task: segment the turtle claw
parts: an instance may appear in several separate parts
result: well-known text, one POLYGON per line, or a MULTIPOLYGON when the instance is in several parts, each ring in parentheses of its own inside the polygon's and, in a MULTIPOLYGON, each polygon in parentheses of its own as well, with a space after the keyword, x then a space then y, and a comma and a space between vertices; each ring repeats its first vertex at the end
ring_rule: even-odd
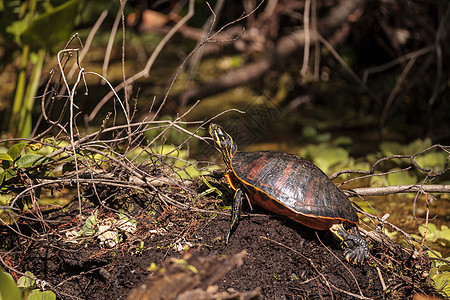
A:
POLYGON ((344 246, 345 249, 344 254, 345 259, 349 262, 357 265, 361 265, 367 257, 368 255, 368 248, 367 244, 361 237, 354 235, 349 235, 347 239, 343 242, 344 246))
POLYGON ((357 265, 361 265, 364 261, 366 256, 365 257, 364 251, 362 248, 358 247, 359 248, 351 249, 346 249, 344 252, 344 256, 346 260, 350 263, 357 265))
POLYGON ((342 245, 344 249, 344 255, 345 259, 349 262, 357 265, 361 265, 368 256, 369 251, 367 243, 363 238, 359 236, 359 233, 356 227, 353 228, 351 233, 345 230, 342 224, 336 224, 330 229, 341 241, 342 245))

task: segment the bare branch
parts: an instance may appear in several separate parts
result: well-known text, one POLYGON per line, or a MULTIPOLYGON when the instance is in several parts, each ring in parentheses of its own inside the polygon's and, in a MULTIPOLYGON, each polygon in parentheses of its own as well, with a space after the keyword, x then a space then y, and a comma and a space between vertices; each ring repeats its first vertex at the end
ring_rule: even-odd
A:
MULTIPOLYGON (((188 12, 167 34, 161 41, 156 48, 148 60, 143 70, 139 72, 127 79, 125 83, 123 82, 114 88, 114 92, 118 93, 117 92, 124 88, 124 86, 130 84, 143 77, 148 77, 150 73, 151 68, 154 62, 159 55, 162 50, 167 43, 180 28, 194 15, 194 0, 189 0, 189 8, 188 12)), ((89 115, 87 119, 89 122, 93 120, 99 111, 103 106, 114 94, 112 91, 105 95, 102 99, 93 110, 89 115)))
POLYGON ((450 193, 450 185, 402 185, 392 186, 378 187, 360 188, 356 188, 344 191, 349 197, 364 196, 382 196, 391 194, 402 193, 419 193, 417 192, 426 193, 450 193))

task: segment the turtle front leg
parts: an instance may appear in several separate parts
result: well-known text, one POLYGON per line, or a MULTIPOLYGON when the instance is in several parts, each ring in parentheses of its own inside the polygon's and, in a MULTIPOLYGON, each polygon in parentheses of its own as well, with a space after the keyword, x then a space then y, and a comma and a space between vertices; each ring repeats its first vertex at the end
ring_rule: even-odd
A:
POLYGON ((235 230, 237 225, 238 225, 239 220, 242 206, 242 191, 239 187, 235 192, 232 209, 232 214, 231 221, 226 239, 226 243, 227 245, 232 232, 233 231, 235 230))
POLYGON ((355 226, 356 234, 350 233, 343 227, 343 224, 335 224, 329 229, 333 234, 341 240, 344 250, 344 256, 348 262, 359 265, 362 264, 367 257, 369 252, 368 245, 366 241, 360 236, 359 237, 357 229, 355 226))

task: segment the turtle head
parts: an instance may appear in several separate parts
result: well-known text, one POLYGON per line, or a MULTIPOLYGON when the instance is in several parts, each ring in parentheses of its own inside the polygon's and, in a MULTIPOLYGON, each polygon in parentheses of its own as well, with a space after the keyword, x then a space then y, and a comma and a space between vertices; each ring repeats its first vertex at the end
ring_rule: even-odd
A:
POLYGON ((230 163, 231 159, 235 152, 237 152, 237 148, 236 144, 231 136, 223 130, 223 128, 217 124, 211 123, 209 127, 209 133, 214 141, 216 145, 222 153, 224 161, 230 168, 230 163))

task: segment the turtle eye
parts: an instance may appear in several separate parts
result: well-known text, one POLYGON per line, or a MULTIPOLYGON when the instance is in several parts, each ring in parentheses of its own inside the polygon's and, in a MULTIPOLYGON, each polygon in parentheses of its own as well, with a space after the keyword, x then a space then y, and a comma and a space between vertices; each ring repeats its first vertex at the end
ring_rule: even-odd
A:
POLYGON ((209 133, 213 139, 216 145, 222 152, 226 157, 231 158, 231 157, 237 150, 237 148, 231 136, 224 131, 221 126, 211 123, 209 127, 209 133))

